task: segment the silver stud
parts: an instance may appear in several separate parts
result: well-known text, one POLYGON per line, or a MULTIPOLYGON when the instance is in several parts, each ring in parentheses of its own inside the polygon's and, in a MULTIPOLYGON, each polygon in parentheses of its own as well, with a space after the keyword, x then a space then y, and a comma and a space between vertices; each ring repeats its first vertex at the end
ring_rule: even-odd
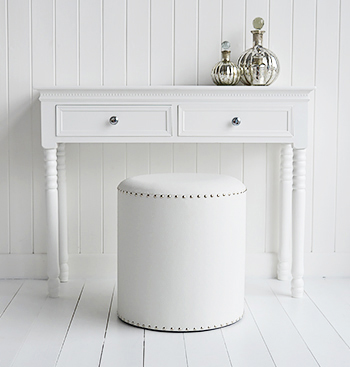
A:
POLYGON ((188 196, 191 198, 193 198, 193 195, 188 196))
POLYGON ((140 196, 143 196, 143 193, 140 193, 140 196))
POLYGON ((171 197, 170 193, 169 195, 167 195, 168 198, 172 198, 171 197))
POLYGON ((173 327, 170 327, 170 330, 173 330, 173 327))
POLYGON ((225 197, 226 195, 227 194, 223 194, 221 195, 225 197))
POLYGON ((156 326, 153 328, 157 329, 159 327, 156 326))
POLYGON ((149 328, 151 328, 151 325, 148 325, 149 328))
POLYGON ((207 195, 204 195, 204 198, 207 198, 207 195))
POLYGON ((186 198, 186 196, 184 195, 182 195, 182 198, 186 198))
POLYGON ((145 327, 145 324, 142 324, 142 327, 145 327))
POLYGON ((200 198, 200 195, 197 195, 197 198, 200 198))
POLYGON ((178 198, 178 195, 173 196, 176 198, 178 198))
POLYGON ((220 194, 217 194, 217 197, 220 197, 220 194))
POLYGON ((180 326, 178 329, 179 330, 181 330, 180 326))
POLYGON ((155 198, 158 196, 156 194, 152 196, 155 198))
POLYGON ((164 198, 164 195, 162 194, 161 193, 160 198, 164 198))
POLYGON ((215 196, 212 194, 210 194, 210 197, 213 198, 215 196))
POLYGON ((161 328, 164 330, 167 328, 165 327, 161 328))

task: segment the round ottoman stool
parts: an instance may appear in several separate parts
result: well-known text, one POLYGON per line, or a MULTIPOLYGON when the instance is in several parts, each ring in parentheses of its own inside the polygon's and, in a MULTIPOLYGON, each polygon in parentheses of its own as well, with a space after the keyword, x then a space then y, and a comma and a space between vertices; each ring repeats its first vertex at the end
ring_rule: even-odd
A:
POLYGON ((246 186, 234 177, 216 174, 174 174, 145 175, 128 178, 118 185, 118 316, 124 322, 147 329, 181 332, 214 329, 234 323, 242 318, 244 307, 246 200, 246 186))

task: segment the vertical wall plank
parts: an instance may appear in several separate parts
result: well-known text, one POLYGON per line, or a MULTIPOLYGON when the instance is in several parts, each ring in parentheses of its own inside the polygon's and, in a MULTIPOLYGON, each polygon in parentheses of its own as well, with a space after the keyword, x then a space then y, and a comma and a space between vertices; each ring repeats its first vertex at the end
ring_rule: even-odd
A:
POLYGON ((147 174, 149 173, 149 150, 150 144, 145 144, 139 143, 141 144, 127 144, 126 159, 126 176, 129 177, 136 175, 147 174))
POLYGON ((223 0, 222 5, 222 41, 226 40, 230 42, 231 46, 231 60, 235 63, 240 55, 245 49, 245 0, 238 0, 234 1, 228 0, 223 0))
POLYGON ((103 247, 104 253, 116 253, 117 237, 117 186, 126 176, 126 144, 104 144, 103 147, 103 208, 104 206, 103 215, 103 223, 104 243, 103 247))
POLYGON ((9 196, 9 166, 8 162, 9 158, 9 148, 8 135, 9 131, 8 118, 8 67, 8 39, 7 8, 7 2, 3 1, 0 4, 0 22, 3 26, 0 29, 0 253, 9 253, 9 196))
POLYGON ((173 45, 173 0, 150 0, 151 8, 151 50, 150 48, 151 56, 151 85, 173 85, 173 45))
POLYGON ((266 252, 277 252, 278 250, 279 206, 279 190, 280 168, 280 144, 270 144, 267 146, 266 159, 266 227, 266 244, 265 246, 266 252))
POLYGON ((80 153, 80 144, 66 144, 65 148, 66 154, 66 173, 67 195, 67 212, 68 224, 67 222, 68 230, 68 252, 72 254, 76 254, 80 252, 80 192, 79 188, 80 184, 80 171, 79 167, 80 153))
POLYGON ((293 12, 294 16, 293 23, 293 44, 292 48, 293 52, 292 57, 292 86, 302 86, 309 87, 314 85, 315 67, 315 54, 316 20, 316 0, 293 0, 294 4, 294 8, 293 12))
POLYGON ((244 144, 244 178, 243 180, 248 189, 247 200, 247 252, 260 253, 265 251, 265 228, 266 219, 265 215, 266 203, 266 144, 244 144))
POLYGON ((338 127, 337 174, 336 229, 336 239, 335 250, 338 252, 349 252, 350 236, 349 222, 350 204, 350 197, 349 193, 350 181, 349 167, 350 147, 349 141, 350 133, 350 126, 348 121, 350 113, 350 106, 348 102, 348 91, 350 83, 350 75, 348 71, 348 61, 350 57, 349 40, 350 27, 346 15, 350 13, 350 3, 347 1, 341 1, 340 38, 340 51, 339 55, 340 59, 339 80, 339 99, 338 104, 339 108, 338 115, 338 127))
POLYGON ((122 86, 126 85, 126 0, 121 1, 109 0, 104 0, 103 3, 103 78, 103 84, 107 86, 122 86))
POLYGON ((127 0, 127 85, 150 85, 150 59, 149 61, 150 52, 149 48, 150 44, 150 7, 149 0, 142 1, 132 0, 127 0))
POLYGON ((166 144, 150 144, 150 173, 165 173, 172 172, 173 168, 173 145, 165 143, 166 144))
MULTIPOLYGON (((55 85, 54 41, 54 4, 52 1, 38 0, 32 0, 32 34, 33 38, 32 47, 32 61, 33 85, 42 87, 46 86, 51 87, 55 85)), ((40 104, 38 100, 38 93, 33 94, 32 113, 33 173, 33 214, 34 236, 34 253, 45 253, 47 244, 45 231, 42 230, 42 226, 45 221, 46 214, 44 209, 45 207, 45 180, 43 152, 41 145, 40 108, 40 104)))
POLYGON ((221 58, 221 4, 222 6, 221 0, 213 0, 211 1, 199 1, 199 22, 198 27, 199 31, 198 38, 198 81, 198 85, 209 85, 213 84, 211 77, 211 71, 213 67, 221 58))
POLYGON ((273 86, 279 86, 277 85, 286 86, 291 85, 291 70, 292 48, 292 0, 270 0, 270 10, 269 35, 269 44, 270 48, 276 55, 280 63, 281 69, 278 77, 273 86))
POLYGON ((220 144, 212 144, 197 144, 197 173, 219 173, 220 169, 220 144))
POLYGON ((79 82, 79 55, 78 38, 80 34, 78 28, 79 26, 78 22, 79 14, 78 15, 79 6, 78 8, 79 0, 61 0, 54 2, 56 3, 55 32, 56 37, 55 42, 56 82, 57 86, 76 86, 79 82))
POLYGON ((196 152, 196 144, 182 143, 184 144, 174 144, 174 162, 173 164, 174 168, 174 172, 183 173, 192 173, 196 172, 197 159, 196 152))
POLYGON ((198 16, 197 0, 175 0, 175 45, 174 43, 175 50, 174 60, 175 74, 175 85, 192 85, 197 83, 197 66, 198 16))
POLYGON ((240 180, 243 180, 243 144, 221 144, 220 149, 221 149, 220 156, 220 173, 223 174, 230 175, 240 180))
POLYGON ((80 2, 80 26, 79 33, 80 67, 80 85, 102 85, 102 17, 101 0, 85 0, 80 2))
POLYGON ((81 220, 80 224, 81 228, 81 253, 101 253, 102 251, 103 236, 102 229, 102 187, 102 144, 81 144, 80 149, 80 216, 81 220))
POLYGON ((10 227, 11 253, 33 253, 32 212, 32 163, 31 120, 32 85, 31 76, 31 36, 31 23, 31 15, 30 2, 15 0, 8 2, 9 20, 8 28, 9 32, 9 140, 10 155, 9 159, 10 181, 10 227))
POLYGON ((339 25, 339 1, 326 0, 317 2, 317 33, 316 56, 316 111, 315 116, 316 122, 314 130, 315 141, 314 150, 314 204, 313 202, 314 237, 313 250, 316 252, 330 252, 334 251, 335 234, 335 199, 336 181, 337 133, 338 81, 336 76, 338 75, 338 58, 339 52, 338 47, 339 25), (325 73, 325 70, 332 70, 332 73, 325 73), (326 59, 325 54, 333 56, 326 59), (326 28, 324 24, 328 25, 326 28))
MULTIPOLYGON (((316 24, 316 0, 294 0, 293 39, 292 70, 292 86, 302 86, 313 87, 315 84, 315 58, 316 24)), ((314 96, 311 97, 309 112, 308 146, 307 150, 306 185, 306 214, 305 237, 305 251, 310 252, 312 247, 313 225, 312 213, 313 213, 313 149, 314 141, 313 137, 314 123, 314 96)))

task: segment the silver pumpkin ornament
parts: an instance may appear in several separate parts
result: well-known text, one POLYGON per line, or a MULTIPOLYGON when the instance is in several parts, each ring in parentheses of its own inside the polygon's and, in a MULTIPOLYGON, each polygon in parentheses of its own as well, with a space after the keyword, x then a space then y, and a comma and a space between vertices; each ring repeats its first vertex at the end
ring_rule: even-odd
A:
POLYGON ((245 51, 238 59, 238 66, 241 70, 241 81, 247 85, 264 86, 269 85, 277 79, 280 68, 279 62, 275 54, 269 50, 263 47, 263 35, 265 32, 261 30, 264 24, 264 20, 259 17, 253 20, 253 25, 255 29, 250 32, 253 34, 253 47, 245 51))
POLYGON ((233 85, 237 84, 240 78, 240 71, 234 63, 230 61, 230 44, 227 40, 221 43, 222 49, 222 60, 219 62, 212 68, 211 75, 213 82, 218 85, 233 85))

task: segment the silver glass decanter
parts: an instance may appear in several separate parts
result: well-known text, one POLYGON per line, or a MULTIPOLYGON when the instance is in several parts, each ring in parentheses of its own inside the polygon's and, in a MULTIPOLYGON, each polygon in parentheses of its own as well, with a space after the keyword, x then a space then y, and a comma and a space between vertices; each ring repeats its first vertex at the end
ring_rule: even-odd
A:
POLYGON ((230 55, 231 51, 229 50, 230 44, 227 40, 221 43, 222 49, 222 60, 216 64, 213 68, 211 72, 211 76, 214 83, 218 85, 234 85, 239 82, 240 76, 240 71, 234 63, 230 61, 230 55))
POLYGON ((253 34, 253 47, 245 51, 238 59, 238 66, 241 70, 241 80, 244 84, 249 85, 264 86, 269 85, 277 79, 280 69, 279 62, 275 54, 269 50, 263 47, 263 35, 265 32, 261 30, 264 24, 264 20, 259 17, 253 20, 253 25, 255 29, 250 32, 253 34))

